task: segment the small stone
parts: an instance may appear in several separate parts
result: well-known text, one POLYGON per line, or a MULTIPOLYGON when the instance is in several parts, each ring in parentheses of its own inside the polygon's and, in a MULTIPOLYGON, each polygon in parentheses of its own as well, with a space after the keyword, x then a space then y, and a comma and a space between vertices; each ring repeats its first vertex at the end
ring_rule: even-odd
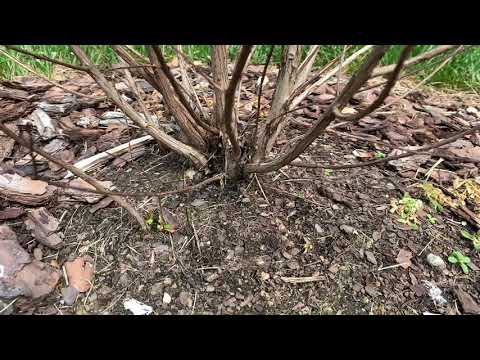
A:
POLYGON ((179 296, 179 300, 182 305, 189 308, 192 307, 193 303, 193 300, 191 296, 188 292, 182 291, 179 296))
POLYGON ((219 276, 217 273, 214 273, 210 274, 208 277, 207 275, 206 281, 208 282, 212 282, 216 280, 219 276))
POLYGON ((168 304, 170 303, 172 299, 170 295, 169 294, 165 292, 163 296, 163 300, 162 300, 164 304, 168 304))
POLYGON ((244 251, 244 247, 242 246, 236 246, 234 250, 235 254, 238 255, 242 254, 244 251))
POLYGON ((167 277, 163 280, 163 284, 167 286, 170 286, 173 282, 173 280, 171 278, 167 277))
POLYGON ((270 274, 269 274, 265 272, 261 272, 260 277, 262 281, 266 281, 266 280, 270 279, 270 274))
POLYGON ((42 250, 38 247, 36 247, 33 251, 33 255, 36 260, 41 261, 43 257, 43 255, 42 250))
POLYGON ((376 265, 377 265, 377 262, 375 257, 373 253, 369 251, 365 251, 365 255, 368 261, 373 264, 376 265))
POLYGON ((156 296, 162 293, 163 291, 163 283, 160 282, 153 284, 150 290, 151 297, 152 296, 156 296))
POLYGON ((261 313, 264 310, 262 306, 258 304, 257 303, 254 307, 256 311, 261 313))
POLYGON ((228 260, 229 260, 233 259, 234 255, 234 250, 229 249, 228 251, 227 249, 227 255, 225 259, 228 260))
POLYGON ((70 306, 74 304, 76 300, 78 295, 78 290, 75 288, 70 286, 66 288, 62 288, 61 292, 63 297, 64 304, 70 306))
POLYGON ((265 260, 261 257, 258 257, 255 261, 257 266, 264 266, 266 264, 265 260))
POLYGON ((476 115, 474 116, 480 117, 480 114, 478 110, 474 107, 471 106, 466 108, 466 112, 471 115, 476 115))
POLYGON ((427 262, 433 267, 443 271, 445 268, 446 270, 446 265, 442 258, 438 256, 431 253, 427 255, 427 262))
POLYGON ((381 233, 377 231, 373 231, 372 236, 373 240, 376 241, 380 240, 381 238, 381 233))
POLYGON ((194 207, 200 207, 206 205, 208 202, 202 199, 196 199, 190 204, 194 207))
POLYGON ((371 284, 368 284, 365 288, 366 293, 372 297, 377 297, 379 294, 375 287, 371 284))
POLYGON ((284 234, 288 232, 288 231, 285 225, 281 222, 279 222, 278 225, 278 229, 280 233, 284 234))
POLYGON ((293 201, 288 201, 286 205, 286 208, 290 209, 295 208, 295 202, 293 201))
POLYGON ((387 183, 386 186, 387 189, 390 190, 395 190, 395 185, 391 183, 387 183))
POLYGON ((215 291, 215 287, 214 286, 209 284, 208 286, 207 284, 206 290, 207 292, 211 292, 215 291))
POLYGON ((168 245, 164 244, 159 244, 154 246, 153 251, 157 254, 161 255, 168 254, 171 248, 168 245))
POLYGON ((251 199, 250 201, 250 198, 246 197, 242 199, 242 203, 250 203, 251 199))
POLYGON ((352 227, 348 225, 342 225, 341 224, 340 229, 343 231, 348 234, 357 234, 357 231, 352 227))
POLYGON ((315 224, 315 229, 318 234, 322 234, 324 231, 319 224, 315 224))
POLYGON ((298 270, 300 267, 298 261, 294 260, 292 260, 287 263, 287 267, 292 270, 298 270))
POLYGON ((118 283, 120 286, 125 287, 129 285, 130 279, 127 273, 125 273, 120 276, 118 283))

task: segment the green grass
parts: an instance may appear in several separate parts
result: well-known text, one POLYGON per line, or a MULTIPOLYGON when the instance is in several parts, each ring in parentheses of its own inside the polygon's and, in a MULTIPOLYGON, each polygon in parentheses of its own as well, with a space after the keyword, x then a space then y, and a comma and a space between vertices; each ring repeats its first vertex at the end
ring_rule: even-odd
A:
MULTIPOLYGON (((433 85, 451 88, 480 91, 480 47, 476 47, 462 53, 452 60, 428 82, 433 85)), ((22 47, 61 60, 78 64, 78 62, 67 46, 59 45, 31 45, 22 47)), ((116 62, 116 56, 110 46, 96 45, 83 47, 87 53, 96 64, 107 65, 116 62)), ((18 75, 27 75, 28 72, 0 54, 0 77, 9 79, 18 75)), ((343 48, 342 44, 323 46, 317 57, 316 65, 321 66, 340 54, 343 48)), ((210 58, 210 47, 206 45, 185 45, 184 50, 192 59, 208 62, 210 58)), ((50 75, 54 66, 47 62, 33 59, 28 56, 9 51, 13 55, 18 57, 36 70, 43 74, 50 75)), ((264 63, 270 48, 269 44, 257 46, 251 61, 257 64, 264 63)), ((393 46, 382 61, 385 64, 395 63, 401 50, 401 46, 393 46)), ((416 77, 420 79, 429 74, 437 60, 431 60, 417 67, 419 71, 416 77)), ((172 46, 166 45, 162 47, 167 59, 171 59, 175 53, 172 46)), ((416 55, 433 47, 433 45, 420 45, 415 47, 412 55, 416 55)), ((272 60, 275 64, 280 61, 280 46, 276 46, 272 60)), ((229 54, 233 61, 240 46, 236 45, 231 47, 229 54)), ((144 46, 136 46, 140 52, 145 53, 144 46)), ((349 54, 361 47, 355 46, 349 50, 349 54)))

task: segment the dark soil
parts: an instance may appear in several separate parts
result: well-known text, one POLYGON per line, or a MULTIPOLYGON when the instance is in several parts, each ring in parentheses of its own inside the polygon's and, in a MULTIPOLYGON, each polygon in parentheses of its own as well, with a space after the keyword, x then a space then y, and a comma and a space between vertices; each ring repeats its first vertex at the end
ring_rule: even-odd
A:
MULTIPOLYGON (((74 204, 50 209, 55 216, 63 218, 62 226, 67 245, 57 253, 44 249, 45 257, 60 263, 77 255, 89 255, 95 259, 96 275, 93 289, 79 298, 73 307, 62 306, 60 289, 43 301, 34 304, 26 300, 17 302, 17 311, 30 313, 127 314, 122 301, 133 298, 153 307, 156 314, 416 314, 428 311, 455 314, 458 310, 452 289, 460 283, 470 294, 479 295, 478 272, 472 272, 467 276, 450 266, 443 273, 433 269, 426 261, 425 256, 431 252, 446 258, 455 247, 478 263, 479 257, 459 235, 459 225, 446 217, 437 225, 423 224, 418 231, 406 229, 389 212, 390 198, 401 198, 404 192, 415 180, 401 178, 384 166, 337 171, 327 176, 320 170, 285 169, 281 172, 262 176, 222 188, 215 183, 193 193, 177 195, 165 199, 162 208, 171 210, 177 216, 180 227, 173 235, 159 232, 142 233, 122 208, 106 208, 91 215, 89 206, 74 204), (436 307, 423 284, 424 280, 432 282, 442 289, 449 303, 448 307, 436 307), (407 269, 399 267, 377 271, 384 266, 395 265, 400 248, 413 252, 412 265, 407 269), (285 282, 281 277, 299 277, 318 276, 315 282, 295 284, 285 282), (320 195, 323 189, 330 189, 341 197, 342 203, 320 195), (164 292, 171 296, 171 303, 163 303, 164 292), (417 255, 428 245, 421 256, 417 255)), ((116 185, 123 190, 169 190, 185 177, 181 165, 173 156, 162 159, 158 149, 153 144, 146 155, 134 166, 105 174, 105 179, 116 179, 116 185)), ((338 155, 351 153, 351 145, 328 136, 318 142, 310 155, 320 152, 325 153, 326 148, 338 155)), ((35 244, 21 222, 11 224, 30 252, 35 244)), ((144 208, 149 207, 154 199, 148 199, 144 208)))
MULTIPOLYGON (((63 278, 48 297, 35 301, 19 298, 12 307, 17 314, 130 314, 123 304, 126 299, 133 298, 152 307, 155 314, 421 314, 425 313, 458 314, 464 312, 455 291, 458 285, 480 303, 479 271, 480 252, 474 250, 471 241, 461 238, 462 220, 447 210, 438 215, 425 203, 425 208, 437 218, 436 225, 423 220, 418 231, 398 222, 398 215, 390 213, 390 200, 402 198, 406 192, 421 199, 416 186, 421 180, 414 170, 404 174, 386 163, 376 166, 334 171, 285 167, 279 172, 251 177, 236 183, 213 183, 193 192, 173 195, 160 199, 147 197, 131 199, 145 215, 148 211, 168 213, 177 230, 172 233, 157 231, 142 232, 126 211, 113 205, 92 213, 93 206, 73 201, 48 204, 47 208, 61 222, 60 229, 65 234, 65 244, 58 252, 39 245, 26 228, 22 218, 5 221, 16 233, 20 243, 31 255, 36 247, 42 250, 43 261, 61 270, 63 263, 80 255, 89 255, 96 264, 92 290, 80 295, 73 306, 64 305, 61 290, 66 285, 63 278), (447 258, 455 250, 459 250, 471 259, 473 269, 466 276, 456 265, 448 263, 447 258), (425 258, 430 252, 439 256, 447 263, 444 271, 431 267, 425 258), (429 296, 429 283, 441 289, 447 305, 439 305, 429 296), (412 253, 411 266, 399 266, 397 259, 400 251, 412 253), (291 283, 292 278, 304 278, 304 283, 291 283)), ((376 137, 375 144, 349 136, 354 131, 329 132, 312 144, 303 158, 320 162, 341 164, 359 160, 351 154, 355 150, 373 152, 383 149, 387 152, 401 146, 426 144, 451 135, 452 131, 474 123, 473 116, 460 118, 458 107, 446 106, 444 99, 437 99, 436 106, 450 109, 451 119, 412 109, 416 100, 404 101, 395 114, 382 115, 358 125, 356 135, 376 137), (390 146, 381 148, 382 141, 390 146)), ((94 174, 97 179, 113 181, 119 190, 162 192, 197 183, 214 174, 196 173, 193 179, 186 176, 187 162, 151 143, 143 156, 121 168, 110 165, 94 174)), ((478 177, 477 163, 468 158, 468 166, 459 165, 450 156, 442 165, 464 177, 478 177)), ((280 140, 293 139, 306 131, 293 121, 280 140)), ((295 114, 296 119, 307 123, 318 116, 310 110, 295 114)), ((85 140, 81 137, 75 145, 78 153, 84 148, 85 140)), ((312 103, 316 112, 329 105, 312 103)), ((480 138, 471 136, 472 145, 480 146, 480 138)), ((19 206, 2 200, 0 206, 19 206)), ((425 170, 429 170, 436 160, 432 159, 425 170)), ((253 89, 249 100, 255 101, 253 89)), ((17 152, 17 160, 24 156, 17 152)))

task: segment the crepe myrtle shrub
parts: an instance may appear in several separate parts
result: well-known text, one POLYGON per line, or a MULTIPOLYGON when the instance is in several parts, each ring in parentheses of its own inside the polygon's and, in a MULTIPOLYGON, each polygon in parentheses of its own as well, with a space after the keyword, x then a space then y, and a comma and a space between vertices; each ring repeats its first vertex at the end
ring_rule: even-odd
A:
MULTIPOLYGON (((166 60, 161 45, 146 45, 144 55, 128 45, 111 45, 119 60, 115 67, 107 69, 95 64, 87 54, 83 46, 71 45, 71 50, 79 61, 79 65, 67 63, 14 46, 4 46, 10 50, 88 73, 100 87, 111 102, 123 112, 137 126, 165 148, 187 159, 198 169, 203 169, 216 162, 215 170, 221 169, 213 180, 223 178, 230 182, 235 182, 252 174, 274 172, 287 165, 314 168, 349 168, 357 165, 347 165, 343 167, 304 162, 298 159, 318 137, 322 136, 329 125, 335 120, 355 122, 370 114, 380 107, 406 68, 440 55, 445 56, 459 50, 462 46, 442 45, 416 56, 410 56, 414 45, 403 46, 395 64, 381 66, 382 59, 392 46, 388 45, 364 46, 348 55, 346 45, 342 54, 322 68, 313 70, 313 65, 322 46, 316 45, 306 48, 302 45, 271 45, 261 75, 256 84, 256 112, 246 124, 238 119, 242 76, 249 63, 254 49, 253 45, 241 45, 234 60, 230 64, 229 45, 212 45, 209 64, 200 66, 183 53, 181 46, 175 46, 181 77, 176 78, 166 60), (342 86, 337 86, 337 95, 330 105, 321 113, 308 130, 300 137, 290 141, 272 156, 272 150, 278 137, 291 119, 288 115, 301 108, 300 104, 315 89, 331 80, 353 62, 356 69, 342 86), (167 133, 153 121, 133 77, 144 79, 162 95, 161 99, 181 131, 175 134, 167 133), (276 46, 281 47, 281 57, 272 99, 268 107, 261 108, 262 91, 268 66, 276 46), (371 86, 369 81, 374 78, 384 78, 376 85, 381 89, 374 101, 353 115, 342 111, 357 93, 371 86), (123 73, 131 90, 136 96, 140 110, 135 110, 121 95, 111 80, 111 73, 123 73), (213 94, 213 107, 208 107, 193 87, 191 75, 194 72, 207 81, 209 87, 213 94)), ((94 186, 97 191, 105 193, 130 212, 145 230, 145 220, 122 195, 110 192, 92 177, 35 147, 34 151, 68 169, 94 186)), ((389 157, 375 160, 370 163, 389 161, 389 157)), ((4 126, 0 121, 1 130, 13 136, 4 126)))

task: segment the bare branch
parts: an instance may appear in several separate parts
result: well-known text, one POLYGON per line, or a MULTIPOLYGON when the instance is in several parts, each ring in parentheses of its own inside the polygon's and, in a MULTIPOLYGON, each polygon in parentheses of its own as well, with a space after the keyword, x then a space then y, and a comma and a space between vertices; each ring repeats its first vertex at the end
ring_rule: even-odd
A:
POLYGON ((233 113, 233 109, 235 98, 235 91, 240 80, 247 60, 252 49, 252 45, 243 45, 238 56, 229 85, 225 93, 225 102, 224 117, 226 132, 232 145, 234 157, 237 161, 240 157, 241 151, 235 129, 237 124, 234 122, 233 113))
MULTIPOLYGON (((205 135, 205 130, 199 126, 195 119, 190 114, 188 110, 179 99, 173 87, 163 69, 158 68, 154 68, 155 79, 158 85, 166 105, 175 116, 178 123, 190 143, 203 151, 207 150, 207 145, 205 135)), ((153 47, 149 46, 148 48, 150 61, 156 65, 161 65, 153 47)))
POLYGON ((154 68, 159 68, 160 66, 159 64, 155 65, 150 64, 146 65, 139 65, 134 58, 128 51, 128 49, 124 46, 113 45, 112 47, 116 54, 128 64, 133 74, 140 77, 144 79, 155 89, 160 92, 160 88, 155 80, 153 72, 151 70, 154 68))
MULTIPOLYGON (((183 83, 183 87, 190 98, 194 100, 198 109, 201 113, 204 120, 209 119, 199 99, 197 94, 190 81, 187 70, 186 63, 183 57, 178 57, 179 65, 183 83)), ((181 45, 177 45, 174 47, 180 51, 182 50, 181 45)))
MULTIPOLYGON (((325 83, 333 76, 337 73, 338 69, 342 67, 340 64, 331 70, 325 75, 320 79, 311 85, 306 88, 302 93, 298 95, 293 99, 291 103, 291 107, 297 107, 308 95, 312 90, 320 86, 325 83)), ((372 48, 372 45, 368 45, 363 47, 359 50, 346 59, 343 63, 343 67, 347 66, 362 55, 372 48)))
POLYGON ((276 86, 269 115, 265 122, 260 123, 259 126, 256 141, 256 148, 253 162, 260 162, 270 150, 274 143, 281 129, 279 126, 283 119, 279 115, 287 110, 289 96, 294 89, 298 65, 300 60, 300 45, 290 45, 282 47, 282 58, 276 86))
POLYGON ((320 45, 313 45, 309 50, 308 54, 299 67, 296 75, 295 86, 295 90, 306 81, 310 73, 315 61, 317 55, 321 47, 320 45))
POLYGON ((340 95, 334 103, 330 105, 323 115, 311 129, 289 150, 284 154, 269 162, 257 164, 253 163, 246 166, 245 170, 247 173, 268 172, 277 170, 291 162, 307 149, 314 140, 324 132, 327 127, 335 118, 334 109, 345 105, 362 85, 367 81, 375 67, 379 62, 389 48, 386 44, 379 46, 375 46, 365 63, 361 67, 359 71, 352 77, 340 95))
MULTIPOLYGON (((301 94, 308 88, 319 80, 326 72, 331 70, 332 66, 333 66, 341 60, 342 54, 341 54, 334 58, 321 69, 311 78, 298 85, 291 95, 288 101, 289 107, 293 100, 301 94)), ((346 51, 353 46, 348 44, 345 48, 345 52, 346 51)))
POLYGON ((106 99, 106 97, 96 97, 80 93, 81 92, 74 91, 69 89, 54 81, 52 81, 46 77, 47 76, 42 75, 13 56, 12 56, 6 52, 0 49, 0 53, 4 55, 11 60, 17 64, 21 67, 33 74, 41 78, 47 82, 67 92, 71 93, 80 97, 82 97, 98 101, 102 101, 106 99))
POLYGON ((276 45, 271 45, 269 52, 268 52, 264 68, 263 69, 260 81, 259 87, 257 104, 256 121, 256 127, 258 127, 259 119, 261 111, 261 100, 263 88, 263 85, 268 67, 272 57, 275 46, 276 45))
POLYGON ((207 160, 204 155, 194 148, 181 142, 170 136, 160 129, 151 125, 146 123, 144 119, 127 103, 123 101, 117 91, 105 78, 99 70, 91 61, 79 46, 72 45, 72 50, 84 65, 88 66, 90 75, 94 78, 98 85, 104 90, 107 95, 127 116, 146 132, 154 138, 161 144, 174 151, 188 158, 198 167, 204 166, 207 162, 207 160))
POLYGON ((480 130, 480 124, 472 128, 458 133, 437 143, 422 147, 415 150, 410 151, 406 151, 405 153, 380 159, 369 161, 363 163, 340 165, 324 165, 320 164, 308 163, 297 161, 292 161, 289 165, 298 167, 313 168, 322 168, 334 170, 346 169, 369 166, 375 165, 416 155, 438 148, 453 142, 467 135, 475 132, 480 130))
POLYGON ((208 75, 204 69, 194 64, 192 60, 185 54, 180 50, 176 48, 175 49, 175 50, 188 64, 194 68, 196 72, 202 76, 206 81, 216 89, 222 91, 225 89, 223 88, 218 84, 208 75))
POLYGON ((48 178, 40 176, 36 179, 44 181, 51 185, 58 187, 82 191, 82 192, 89 193, 101 194, 109 196, 132 197, 160 197, 160 198, 180 193, 190 192, 198 189, 204 186, 217 181, 221 181, 225 176, 224 174, 217 174, 199 183, 189 186, 184 187, 176 190, 172 190, 163 192, 144 192, 140 191, 132 192, 126 192, 112 191, 108 190, 104 192, 102 192, 96 189, 88 189, 80 187, 74 186, 61 182, 53 181, 48 178))
POLYGON ((439 71, 455 56, 463 50, 462 46, 460 46, 452 53, 437 67, 426 77, 421 81, 418 84, 417 83, 413 89, 411 89, 401 96, 396 98, 391 102, 380 107, 376 110, 380 110, 392 105, 392 104, 396 103, 407 96, 412 92, 420 87, 424 84, 431 78, 439 71))
POLYGON ((21 53, 25 54, 40 60, 43 60, 59 65, 69 68, 81 71, 85 71, 89 70, 86 67, 67 63, 54 59, 50 58, 46 56, 34 53, 27 50, 22 49, 16 46, 6 45, 4 45, 5 48, 21 53))
MULTIPOLYGON (((405 67, 408 67, 430 59, 438 55, 453 49, 459 47, 458 45, 442 45, 444 46, 439 46, 429 51, 420 54, 406 61, 405 62, 405 67)), ((385 75, 393 71, 395 67, 395 63, 391 65, 389 65, 377 68, 372 74, 372 78, 385 75)))
POLYGON ((15 132, 11 130, 0 120, 0 129, 8 136, 24 147, 32 149, 33 151, 59 166, 69 171, 94 187, 98 193, 109 196, 122 207, 126 209, 137 221, 144 231, 146 228, 144 220, 137 210, 123 198, 117 195, 109 195, 110 191, 94 178, 80 170, 74 166, 62 160, 57 159, 47 152, 29 143, 19 136, 15 134, 15 132))
POLYGON ((188 102, 179 86, 179 85, 172 73, 169 66, 168 66, 158 45, 151 45, 151 49, 152 48, 160 64, 162 70, 168 79, 180 101, 189 113, 195 122, 200 122, 198 116, 188 102))
POLYGON ((393 72, 391 72, 390 76, 387 83, 382 91, 378 97, 365 109, 352 116, 346 116, 340 113, 340 108, 334 108, 334 113, 336 117, 346 121, 353 122, 357 121, 369 114, 379 107, 390 93, 391 90, 395 85, 406 60, 413 48, 412 44, 404 47, 404 48, 397 63, 393 72))

